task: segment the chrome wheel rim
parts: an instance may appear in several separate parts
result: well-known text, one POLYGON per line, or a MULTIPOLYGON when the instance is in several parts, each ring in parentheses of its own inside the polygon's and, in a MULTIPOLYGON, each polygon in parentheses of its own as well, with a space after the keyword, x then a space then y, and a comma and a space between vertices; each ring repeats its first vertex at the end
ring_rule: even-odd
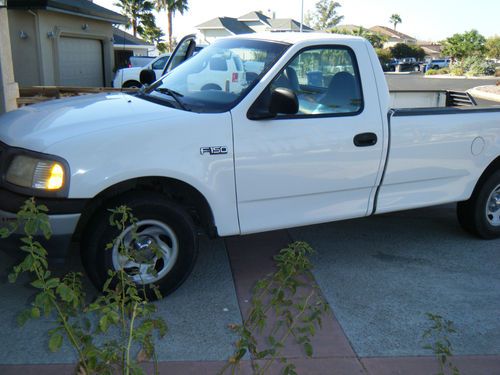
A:
POLYGON ((490 225, 495 226, 500 226, 500 183, 492 191, 487 201, 486 210, 486 216, 488 221, 490 225))
POLYGON ((177 237, 172 229, 162 222, 155 220, 142 220, 137 222, 135 226, 128 226, 118 237, 113 246, 112 251, 112 262, 115 270, 124 270, 133 281, 138 284, 148 284, 156 282, 163 278, 174 266, 178 257, 179 247, 177 237), (136 256, 132 257, 123 255, 119 252, 122 246, 127 249, 136 256))

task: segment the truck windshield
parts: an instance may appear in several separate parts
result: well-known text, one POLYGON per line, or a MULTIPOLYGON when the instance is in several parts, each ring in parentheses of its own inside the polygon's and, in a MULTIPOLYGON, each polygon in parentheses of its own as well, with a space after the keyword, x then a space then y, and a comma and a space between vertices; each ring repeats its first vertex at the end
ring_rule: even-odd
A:
POLYGON ((289 45, 282 43, 248 39, 230 39, 226 40, 220 40, 202 50, 197 54, 153 84, 144 93, 158 100, 173 101, 177 108, 190 111, 215 113, 227 111, 234 107, 253 87, 275 61, 282 55, 289 45))

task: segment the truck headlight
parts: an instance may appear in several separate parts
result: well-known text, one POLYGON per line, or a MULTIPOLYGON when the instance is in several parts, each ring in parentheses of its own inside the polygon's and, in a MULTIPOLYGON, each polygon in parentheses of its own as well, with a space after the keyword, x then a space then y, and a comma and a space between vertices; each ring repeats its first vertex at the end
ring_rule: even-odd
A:
POLYGON ((10 183, 18 186, 40 190, 54 191, 59 190, 64 187, 66 177, 63 164, 57 161, 41 159, 34 157, 23 155, 17 155, 12 160, 8 168, 5 179, 10 183))

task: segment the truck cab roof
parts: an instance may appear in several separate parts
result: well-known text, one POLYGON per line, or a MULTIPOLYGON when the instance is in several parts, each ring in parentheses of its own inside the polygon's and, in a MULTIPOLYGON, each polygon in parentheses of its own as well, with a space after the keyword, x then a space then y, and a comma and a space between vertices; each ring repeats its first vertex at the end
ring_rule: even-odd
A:
POLYGON ((301 33, 297 32, 261 32, 263 33, 243 34, 227 37, 233 39, 254 39, 271 41, 292 44, 297 44, 303 42, 314 42, 318 44, 325 43, 331 43, 333 38, 340 42, 351 41, 367 41, 363 38, 350 35, 315 32, 305 32, 301 33))

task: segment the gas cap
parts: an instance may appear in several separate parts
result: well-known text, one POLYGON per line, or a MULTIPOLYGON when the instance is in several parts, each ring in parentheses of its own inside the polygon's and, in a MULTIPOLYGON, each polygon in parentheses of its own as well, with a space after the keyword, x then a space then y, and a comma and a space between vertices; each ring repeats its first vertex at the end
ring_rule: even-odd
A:
POLYGON ((481 137, 476 137, 473 141, 471 147, 471 151, 474 156, 480 155, 483 151, 485 147, 485 142, 483 138, 481 137))

